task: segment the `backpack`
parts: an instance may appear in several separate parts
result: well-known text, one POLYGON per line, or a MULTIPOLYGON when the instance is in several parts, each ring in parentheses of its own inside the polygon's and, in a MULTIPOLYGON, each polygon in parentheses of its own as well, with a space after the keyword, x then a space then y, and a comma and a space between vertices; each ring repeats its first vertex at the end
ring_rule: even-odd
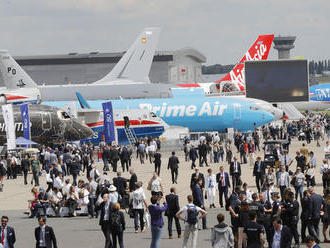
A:
POLYGON ((110 221, 111 227, 115 230, 120 230, 121 228, 121 216, 119 212, 120 211, 114 211, 116 212, 112 212, 111 215, 110 221))
POLYGON ((191 206, 187 205, 187 220, 186 222, 191 225, 195 225, 198 221, 198 211, 196 206, 191 206))

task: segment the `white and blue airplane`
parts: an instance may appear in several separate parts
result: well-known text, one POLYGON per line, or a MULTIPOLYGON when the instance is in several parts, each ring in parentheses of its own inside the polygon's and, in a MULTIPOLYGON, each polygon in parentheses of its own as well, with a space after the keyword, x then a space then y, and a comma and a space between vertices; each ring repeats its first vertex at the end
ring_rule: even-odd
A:
MULTIPOLYGON (((199 132, 216 131, 223 132, 230 128, 245 132, 254 130, 254 128, 262 126, 274 120, 274 114, 266 110, 270 104, 260 100, 244 98, 230 97, 222 97, 218 96, 210 97, 205 96, 203 89, 197 88, 184 89, 184 88, 173 89, 173 98, 161 98, 122 100, 112 100, 112 105, 115 110, 129 110, 140 109, 149 111, 159 117, 171 126, 179 126, 186 127, 193 132, 199 132)), ((64 108, 68 104, 73 102, 63 101, 55 101, 53 102, 44 102, 43 104, 64 108)), ((105 101, 88 101, 89 105, 91 109, 102 109, 102 103, 105 101)), ((84 100, 80 99, 80 103, 81 107, 87 107, 84 100)), ((91 127, 92 123, 85 123, 91 127)), ((75 102, 78 107, 79 103, 75 102)))

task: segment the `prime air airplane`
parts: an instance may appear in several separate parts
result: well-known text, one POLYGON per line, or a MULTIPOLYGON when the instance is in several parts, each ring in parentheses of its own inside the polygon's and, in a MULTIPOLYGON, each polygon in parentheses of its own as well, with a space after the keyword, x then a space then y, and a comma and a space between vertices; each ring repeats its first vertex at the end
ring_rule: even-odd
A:
MULTIPOLYGON (((274 120, 274 115, 263 109, 263 103, 267 106, 266 102, 253 99, 222 97, 217 96, 211 97, 206 97, 203 90, 199 88, 193 88, 189 89, 181 88, 173 89, 173 98, 118 100, 112 100, 112 105, 115 110, 146 110, 158 116, 170 126, 180 126, 189 128, 190 131, 195 132, 215 131, 224 132, 229 128, 233 128, 240 131, 250 131, 257 127, 264 125, 274 120), (255 104, 255 101, 259 101, 260 104, 255 104)), ((55 101, 53 102, 44 102, 44 104, 55 106, 60 108, 70 103, 65 101, 55 101)), ((89 104, 92 109, 102 109, 102 103, 105 101, 89 101, 89 104)), ((77 106, 80 104, 75 102, 77 106)))

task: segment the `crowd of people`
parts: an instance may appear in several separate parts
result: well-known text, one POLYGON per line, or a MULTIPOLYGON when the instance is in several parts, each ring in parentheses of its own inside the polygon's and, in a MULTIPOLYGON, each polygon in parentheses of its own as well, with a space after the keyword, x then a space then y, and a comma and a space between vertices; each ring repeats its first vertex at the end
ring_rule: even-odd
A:
MULTIPOLYGON (((126 215, 132 219, 135 233, 144 232, 149 226, 152 238, 150 248, 161 247, 160 242, 164 225, 163 215, 167 216, 168 239, 174 239, 172 227, 174 221, 178 238, 183 238, 181 247, 187 247, 191 235, 192 247, 198 247, 198 230, 210 228, 207 224, 208 213, 207 209, 218 208, 221 213, 217 214, 217 225, 211 228, 211 247, 263 247, 266 241, 271 248, 290 247, 293 239, 296 247, 305 242, 308 247, 316 247, 321 241, 319 231, 320 221, 323 226, 323 241, 330 244, 328 226, 330 222, 330 167, 327 162, 330 157, 330 144, 326 140, 323 162, 318 165, 310 144, 314 140, 319 145, 330 136, 327 116, 310 114, 301 121, 271 125, 247 134, 236 132, 232 139, 222 139, 219 135, 201 137, 198 145, 192 145, 189 139, 185 139, 183 146, 184 159, 191 162, 192 173, 189 186, 191 193, 186 196, 187 203, 182 207, 175 186, 178 182, 179 168, 180 163, 177 151, 173 151, 168 159, 166 168, 171 171, 172 188, 165 188, 160 176, 162 162, 161 143, 158 139, 147 138, 138 140, 134 147, 130 145, 124 146, 101 143, 97 148, 90 144, 77 145, 65 143, 54 147, 41 147, 39 154, 30 155, 26 154, 19 162, 16 154, 9 154, 0 162, 0 184, 3 184, 3 179, 6 175, 8 180, 17 180, 17 175, 22 173, 24 183, 34 186, 31 190, 32 197, 29 203, 30 218, 38 218, 40 227, 36 232, 37 242, 50 242, 44 235, 45 222, 48 215, 75 217, 77 213, 87 215, 91 218, 99 218, 99 223, 105 238, 105 247, 124 247, 124 235, 127 223, 126 215), (147 199, 145 190, 132 165, 135 155, 142 165, 146 162, 154 165, 154 173, 146 184, 146 190, 150 191, 151 198, 147 199), (256 154, 263 149, 261 140, 287 140, 286 146, 279 142, 266 152, 274 156, 274 164, 269 164, 256 154), (295 158, 289 155, 291 141, 296 138, 302 141, 302 145, 296 152, 295 158), (322 176, 323 195, 317 194, 313 188, 318 184, 314 176, 319 172, 322 176), (256 193, 245 181, 248 177, 255 177, 256 193), (251 175, 242 175, 243 163, 250 167, 251 175), (224 210, 228 211, 231 217, 231 224, 226 224, 224 210), (45 176, 46 185, 40 185, 39 177, 45 176), (206 176, 199 170, 204 166, 208 167, 206 176), (97 168, 97 161, 103 161, 103 169, 97 168), (130 177, 126 178, 121 175, 125 170, 129 172, 130 177), (32 172, 32 180, 28 180, 28 172, 32 172), (298 229, 299 220, 301 224, 300 233, 298 229), (122 168, 117 168, 119 160, 122 168)), ((1 244, 12 248, 15 241, 8 238, 10 230, 4 223, 0 232, 1 244)), ((53 229, 50 240, 56 248, 55 234, 53 229)), ((39 247, 48 247, 42 243, 39 247)), ((4 216, 4 222, 9 218, 4 216)))

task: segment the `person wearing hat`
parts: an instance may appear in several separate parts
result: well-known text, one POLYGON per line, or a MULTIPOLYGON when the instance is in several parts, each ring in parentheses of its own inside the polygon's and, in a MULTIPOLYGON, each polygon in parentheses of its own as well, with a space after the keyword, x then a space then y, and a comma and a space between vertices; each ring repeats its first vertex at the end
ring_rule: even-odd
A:
POLYGON ((109 196, 111 204, 118 203, 118 202, 120 199, 120 197, 117 191, 116 192, 117 188, 113 185, 110 185, 109 190, 108 188, 109 194, 109 196))

